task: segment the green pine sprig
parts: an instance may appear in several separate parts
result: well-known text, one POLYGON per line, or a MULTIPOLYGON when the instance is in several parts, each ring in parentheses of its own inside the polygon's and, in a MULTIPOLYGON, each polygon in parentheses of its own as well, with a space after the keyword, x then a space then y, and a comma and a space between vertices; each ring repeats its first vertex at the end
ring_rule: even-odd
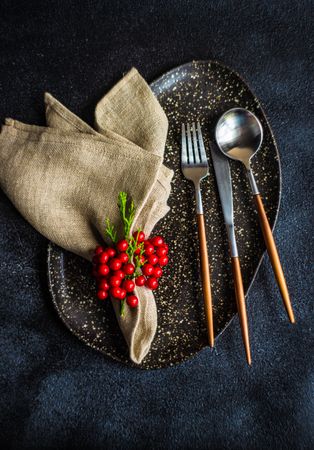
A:
POLYGON ((127 254, 129 258, 129 261, 132 262, 135 250, 136 250, 137 246, 136 240, 135 240, 133 236, 128 239, 128 241, 129 245, 127 250, 126 251, 127 254))
POLYGON ((138 269, 144 265, 147 261, 148 260, 144 260, 144 262, 141 262, 141 257, 144 253, 145 249, 144 244, 144 242, 143 242, 138 245, 138 248, 140 248, 140 252, 139 255, 135 255, 134 259, 135 265, 135 269, 138 269))
POLYGON ((128 202, 127 193, 122 191, 123 192, 119 192, 118 201, 118 205, 120 213, 121 218, 123 223, 124 233, 124 235, 126 239, 130 238, 130 232, 131 228, 134 218, 135 213, 135 209, 133 200, 130 201, 132 202, 128 202))
POLYGON ((112 241, 114 243, 118 242, 117 241, 117 232, 115 230, 113 225, 111 225, 110 220, 108 217, 106 220, 106 227, 105 232, 109 237, 112 241))
MULTIPOLYGON (((141 263, 141 257, 145 252, 144 243, 137 244, 137 234, 134 238, 131 234, 131 229, 135 215, 135 208, 133 200, 128 201, 128 196, 126 192, 120 191, 118 197, 118 206, 123 226, 124 237, 128 242, 129 246, 126 252, 130 261, 135 265, 135 273, 125 278, 127 279, 132 279, 141 274, 140 269, 146 261, 141 263), (135 255, 136 248, 140 248, 140 254, 135 255)), ((105 223, 106 223, 105 233, 111 240, 115 244, 118 240, 117 232, 115 228, 111 223, 109 218, 107 218, 105 223)), ((126 307, 126 298, 120 301, 120 316, 124 318, 126 307)), ((137 229, 137 233, 141 232, 141 229, 137 229)))

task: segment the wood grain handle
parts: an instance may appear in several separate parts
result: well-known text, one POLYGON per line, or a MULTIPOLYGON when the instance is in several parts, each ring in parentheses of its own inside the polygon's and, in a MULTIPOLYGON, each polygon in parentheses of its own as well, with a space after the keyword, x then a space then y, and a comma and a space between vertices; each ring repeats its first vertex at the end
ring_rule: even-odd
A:
POLYGON ((281 294, 285 308, 291 323, 295 323, 295 320, 293 311, 286 282, 273 236, 265 211, 262 200, 261 196, 258 194, 254 196, 260 221, 260 223, 268 253, 272 266, 281 294))
POLYGON ((248 323, 246 308, 245 298, 243 286, 240 262, 238 257, 231 257, 232 264, 232 268, 234 281, 235 292, 238 312, 241 329, 243 342, 245 349, 247 361, 250 366, 251 364, 251 357, 249 336, 248 323))
POLYGON ((198 230, 199 239, 200 247, 200 252, 201 270, 203 293, 204 303, 206 322, 209 341, 210 347, 214 347, 214 331, 213 322, 212 301, 211 290, 209 265, 207 247, 205 227, 204 218, 203 214, 197 214, 198 230))

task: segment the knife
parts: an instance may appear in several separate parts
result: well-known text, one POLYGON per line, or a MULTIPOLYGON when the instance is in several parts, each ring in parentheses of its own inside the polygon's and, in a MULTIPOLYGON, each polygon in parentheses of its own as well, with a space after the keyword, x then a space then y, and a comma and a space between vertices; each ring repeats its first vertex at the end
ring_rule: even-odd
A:
POLYGON ((248 364, 251 365, 251 357, 249 337, 247 316, 244 292, 239 258, 235 234, 233 207, 233 198, 231 178, 229 162, 227 158, 222 153, 215 142, 211 142, 210 147, 211 155, 221 204, 223 215, 228 237, 232 267, 236 300, 240 322, 243 342, 245 347, 246 357, 248 364))

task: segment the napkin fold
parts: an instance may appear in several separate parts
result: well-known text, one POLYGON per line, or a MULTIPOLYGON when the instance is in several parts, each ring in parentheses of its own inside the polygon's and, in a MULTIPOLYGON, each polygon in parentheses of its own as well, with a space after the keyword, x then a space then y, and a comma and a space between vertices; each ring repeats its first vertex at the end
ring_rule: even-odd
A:
MULTIPOLYGON (((29 125, 7 118, 0 133, 0 184, 2 189, 25 218, 43 235, 60 246, 90 261, 94 248, 104 240, 104 223, 107 216, 123 236, 117 204, 118 192, 125 191, 133 200, 136 208, 133 229, 141 228, 148 237, 155 225, 169 210, 167 203, 170 192, 173 172, 163 165, 163 157, 168 125, 167 119, 163 110, 147 84, 134 67, 97 104, 95 112, 95 130, 66 108, 50 94, 45 94, 46 117, 47 127, 29 125)), ((128 307, 124 319, 119 316, 119 305, 116 299, 112 301, 121 330, 128 345, 131 360, 139 364, 148 353, 157 328, 157 313, 153 292, 143 287, 135 289, 140 304, 135 310, 128 307)))

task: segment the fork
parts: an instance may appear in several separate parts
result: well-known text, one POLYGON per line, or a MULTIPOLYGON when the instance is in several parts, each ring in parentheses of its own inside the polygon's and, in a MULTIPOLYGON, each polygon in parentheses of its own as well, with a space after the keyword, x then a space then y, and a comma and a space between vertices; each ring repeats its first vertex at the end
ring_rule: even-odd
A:
POLYGON ((205 313, 209 343, 210 347, 214 347, 214 335, 213 322, 212 301, 210 280, 210 276, 204 218, 200 185, 201 180, 209 175, 209 168, 206 155, 203 139, 199 122, 197 122, 197 130, 194 122, 191 128, 189 124, 186 125, 182 124, 181 164, 181 169, 185 178, 193 182, 195 188, 196 202, 196 208, 200 249, 201 272, 205 313), (192 127, 192 136, 191 134, 192 127))

